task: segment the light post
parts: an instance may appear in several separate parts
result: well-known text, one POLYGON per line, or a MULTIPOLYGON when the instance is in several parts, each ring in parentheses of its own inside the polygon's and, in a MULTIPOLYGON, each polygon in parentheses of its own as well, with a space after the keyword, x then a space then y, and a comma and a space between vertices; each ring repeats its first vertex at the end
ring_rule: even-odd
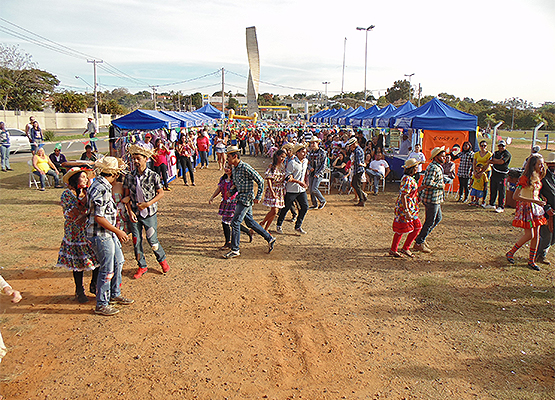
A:
POLYGON ((412 101, 412 94, 411 77, 416 73, 412 73, 410 74, 405 74, 404 76, 409 78, 409 101, 412 101))
POLYGON ((365 48, 365 58, 364 77, 364 106, 366 109, 367 101, 367 71, 367 44, 368 32, 374 28, 376 26, 372 25, 367 28, 357 27, 356 29, 360 31, 365 31, 366 33, 365 48))
POLYGON ((323 82, 321 83, 325 85, 325 99, 327 102, 327 91, 328 85, 331 83, 329 82, 323 82))

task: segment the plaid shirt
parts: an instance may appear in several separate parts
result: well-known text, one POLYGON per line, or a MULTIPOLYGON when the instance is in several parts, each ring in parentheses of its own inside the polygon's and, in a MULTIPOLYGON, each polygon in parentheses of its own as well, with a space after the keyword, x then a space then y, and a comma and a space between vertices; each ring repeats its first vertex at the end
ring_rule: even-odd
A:
POLYGON ((319 177, 323 175, 323 172, 326 166, 327 157, 327 153, 321 147, 316 150, 312 150, 308 155, 308 159, 310 164, 310 167, 315 170, 311 173, 312 176, 319 177))
POLYGON ((115 203, 112 196, 112 185, 102 176, 98 176, 96 178, 88 190, 87 195, 88 216, 86 230, 86 237, 105 236, 111 236, 114 234, 101 226, 95 221, 95 216, 103 217, 107 219, 108 222, 114 226, 116 225, 116 219, 117 211, 115 203))
MULTIPOLYGON (((137 177, 138 177, 144 196, 145 202, 152 200, 156 195, 158 190, 162 188, 161 180, 159 175, 147 167, 143 173, 144 174, 139 175, 138 168, 126 175, 123 187, 130 190, 131 206, 133 212, 137 215, 139 215, 139 211, 137 205, 137 177)), ((148 212, 147 218, 156 214, 157 212, 157 203, 155 203, 146 209, 148 212)))
POLYGON ((472 175, 474 152, 470 150, 466 152, 462 152, 459 154, 460 162, 458 170, 458 176, 464 178, 470 178, 472 175))
POLYGON ((246 206, 251 206, 253 203, 253 199, 261 200, 264 189, 264 181, 260 174, 251 166, 240 160, 239 164, 232 169, 232 179, 236 188, 231 193, 238 192, 237 201, 239 201, 246 206), (255 181, 257 183, 258 189, 256 196, 253 193, 255 181))
POLYGON ((363 173, 365 172, 364 161, 364 153, 363 149, 359 146, 356 146, 356 147, 353 153, 353 168, 354 168, 353 172, 354 174, 363 173))
POLYGON ((426 169, 422 183, 422 186, 431 186, 424 189, 420 192, 419 198, 421 202, 431 204, 441 204, 444 200, 444 193, 443 172, 442 165, 433 160, 426 169))

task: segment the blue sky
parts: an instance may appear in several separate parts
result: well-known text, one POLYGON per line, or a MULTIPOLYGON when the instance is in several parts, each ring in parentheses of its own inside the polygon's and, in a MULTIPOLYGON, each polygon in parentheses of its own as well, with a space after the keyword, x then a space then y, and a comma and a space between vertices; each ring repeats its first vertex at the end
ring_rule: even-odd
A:
MULTIPOLYGON (((347 37, 344 91, 362 91, 364 83, 364 49, 365 33, 356 30, 357 26, 377 26, 368 35, 368 57, 367 88, 381 94, 396 81, 411 73, 413 86, 421 83, 424 95, 446 92, 460 97, 485 98, 495 101, 517 96, 539 105, 546 101, 555 101, 555 0, 468 0, 464 2, 443 0, 354 1, 332 2, 313 1, 221 0, 167 0, 163 3, 143 0, 94 1, 68 0, 3 0, 0 17, 57 43, 107 62, 134 79, 122 78, 99 68, 99 81, 103 89, 125 86, 132 91, 149 90, 148 85, 164 85, 195 78, 226 68, 226 90, 245 93, 248 70, 245 40, 245 27, 256 26, 260 53, 261 71, 260 93, 291 93, 324 91, 323 81, 329 81, 328 92, 330 96, 340 92, 341 88, 344 41, 347 37)), ((20 45, 21 49, 31 54, 40 67, 58 76, 63 87, 80 91, 91 90, 76 74, 92 85, 92 65, 81 59, 58 53, 0 31, 0 43, 20 45)), ((159 91, 178 90, 211 94, 221 88, 220 74, 176 85, 160 86, 159 91)), ((21 33, 20 29, 0 20, 0 26, 12 32, 21 33)))

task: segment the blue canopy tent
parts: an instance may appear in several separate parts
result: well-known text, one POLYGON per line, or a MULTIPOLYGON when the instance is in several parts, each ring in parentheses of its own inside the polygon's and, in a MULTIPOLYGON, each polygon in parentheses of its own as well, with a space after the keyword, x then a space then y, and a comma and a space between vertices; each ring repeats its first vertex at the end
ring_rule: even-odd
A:
POLYGON ((165 128, 170 129, 179 128, 181 124, 180 120, 169 116, 157 111, 149 110, 140 110, 138 109, 122 117, 112 120, 112 124, 121 129, 132 130, 132 129, 141 130, 152 130, 165 128))
POLYGON ((190 127, 197 126, 193 120, 185 117, 182 113, 180 113, 173 111, 161 111, 161 113, 178 120, 181 122, 181 127, 185 127, 186 128, 190 127))
POLYGON ((352 107, 348 107, 350 108, 344 110, 338 114, 330 118, 330 123, 334 125, 337 125, 340 118, 351 113, 351 112, 355 110, 352 107))
POLYGON ((373 127, 375 119, 384 115, 385 115, 390 112, 396 110, 396 107, 391 104, 388 104, 387 106, 381 109, 376 113, 370 117, 368 118, 364 118, 362 121, 362 126, 365 127, 373 127))
POLYGON ((331 118, 332 118, 344 112, 344 109, 342 108, 338 108, 340 109, 333 109, 333 112, 322 118, 322 122, 327 123, 331 123, 331 118))
POLYGON ((406 103, 396 109, 389 112, 378 117, 375 117, 374 122, 374 126, 381 128, 393 127, 394 117, 416 109, 416 107, 408 100, 406 103))
POLYGON ((225 114, 221 111, 216 108, 209 103, 204 106, 196 111, 197 112, 204 114, 214 119, 220 119, 225 118, 225 114))
POLYGON ((198 121, 201 121, 201 124, 212 123, 214 123, 217 118, 210 117, 209 115, 196 111, 192 111, 190 112, 184 113, 186 117, 191 118, 198 121))
POLYGON ((350 121, 350 118, 356 117, 358 115, 366 111, 365 107, 360 106, 359 107, 353 110, 349 113, 338 119, 338 124, 343 125, 348 125, 350 121))
POLYGON ((368 109, 364 112, 357 115, 353 118, 350 118, 349 124, 353 126, 362 126, 362 123, 363 119, 372 117, 380 111, 380 108, 376 105, 375 105, 368 109))
POLYGON ((318 118, 323 115, 330 110, 327 109, 326 110, 322 110, 310 117, 309 120, 311 122, 317 122, 317 118, 318 118))
POLYGON ((333 109, 326 109, 316 114, 318 114, 317 118, 315 114, 313 121, 314 122, 319 123, 323 122, 323 118, 332 114, 332 113, 336 111, 333 109))

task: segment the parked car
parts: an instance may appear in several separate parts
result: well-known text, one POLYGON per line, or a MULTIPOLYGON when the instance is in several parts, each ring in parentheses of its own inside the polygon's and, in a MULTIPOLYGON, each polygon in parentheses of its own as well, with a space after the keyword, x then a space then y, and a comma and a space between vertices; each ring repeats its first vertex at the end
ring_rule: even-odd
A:
POLYGON ((11 141, 10 153, 19 152, 31 152, 31 146, 29 140, 24 131, 14 128, 6 128, 10 135, 10 143, 11 141))

